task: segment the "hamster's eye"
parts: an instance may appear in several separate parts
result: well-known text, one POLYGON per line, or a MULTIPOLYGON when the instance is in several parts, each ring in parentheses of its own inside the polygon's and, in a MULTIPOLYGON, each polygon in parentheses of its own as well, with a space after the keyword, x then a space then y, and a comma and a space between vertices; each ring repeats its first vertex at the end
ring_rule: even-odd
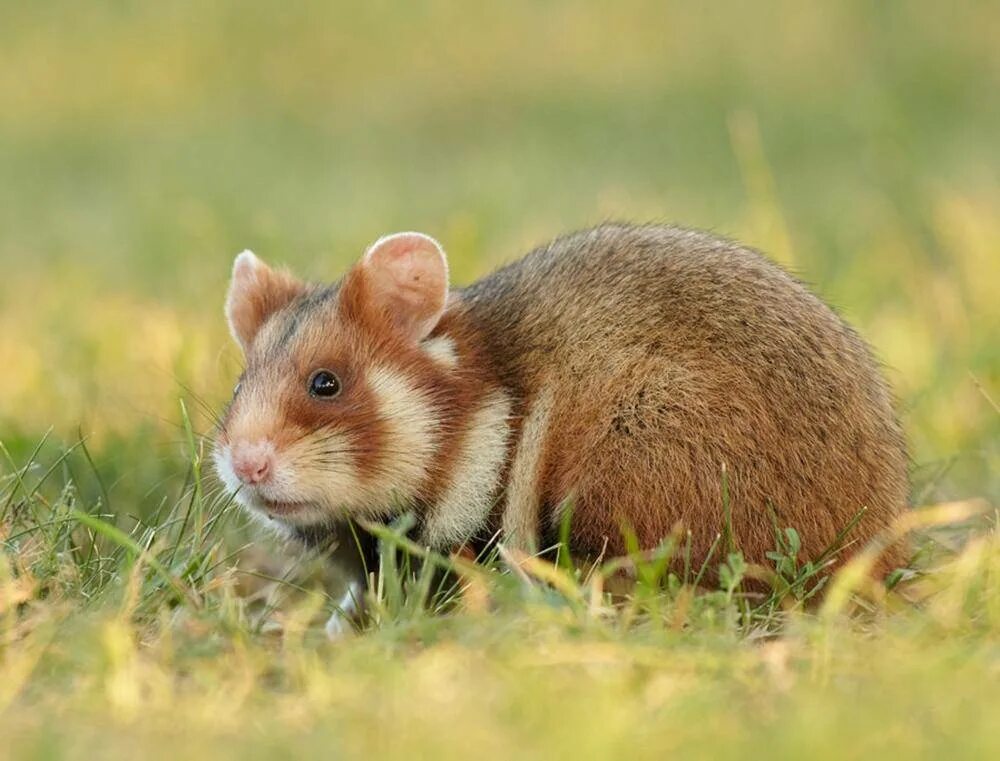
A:
POLYGON ((329 399, 336 396, 341 391, 341 383, 337 376, 329 370, 317 370, 311 377, 309 383, 309 392, 313 397, 329 399))
POLYGON ((239 394, 241 387, 242 383, 241 382, 237 382, 234 387, 232 393, 233 397, 237 396, 239 394))

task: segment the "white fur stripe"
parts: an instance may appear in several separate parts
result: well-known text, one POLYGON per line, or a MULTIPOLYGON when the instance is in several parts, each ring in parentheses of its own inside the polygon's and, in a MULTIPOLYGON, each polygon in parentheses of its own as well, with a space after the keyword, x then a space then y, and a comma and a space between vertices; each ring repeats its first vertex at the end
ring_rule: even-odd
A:
POLYGON ((481 531, 487 522, 499 484, 500 473, 505 460, 509 430, 508 421, 511 405, 508 396, 499 390, 488 395, 471 417, 453 471, 450 483, 436 505, 429 511, 423 530, 423 540, 431 546, 445 548, 460 545, 481 531))
POLYGON ((533 402, 523 424, 507 487, 507 497, 502 524, 504 544, 528 551, 537 550, 540 502, 539 483, 541 462, 553 401, 553 395, 550 389, 542 389, 533 402))
POLYGON ((457 366, 458 362, 457 352, 454 340, 450 337, 445 335, 441 335, 425 340, 422 344, 424 349, 435 361, 448 368, 453 368, 457 366))
POLYGON ((428 399, 407 377, 398 371, 383 367, 376 367, 369 372, 369 383, 377 402, 378 415, 386 427, 385 450, 385 472, 376 477, 376 482, 367 491, 404 503, 410 500, 427 473, 437 438, 436 429, 439 422, 428 399))

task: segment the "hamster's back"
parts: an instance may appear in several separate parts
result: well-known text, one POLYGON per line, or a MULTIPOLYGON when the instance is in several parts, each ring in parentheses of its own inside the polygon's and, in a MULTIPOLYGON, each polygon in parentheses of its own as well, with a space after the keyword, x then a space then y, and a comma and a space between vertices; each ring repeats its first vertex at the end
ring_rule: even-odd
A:
POLYGON ((574 551, 586 554, 623 550, 623 527, 635 530, 643 546, 652 546, 678 526, 691 531, 693 557, 704 556, 723 525, 723 480, 727 481, 735 539, 750 559, 761 561, 774 544, 773 510, 779 524, 799 529, 807 556, 818 556, 862 508, 867 512, 850 539, 864 539, 887 525, 906 502, 906 458, 902 435, 893 415, 890 394, 867 347, 857 334, 797 280, 756 252, 705 233, 669 227, 610 224, 556 239, 461 292, 462 309, 499 378, 519 402, 518 451, 532 447, 534 460, 525 477, 533 479, 525 516, 504 516, 506 530, 515 534, 537 520, 544 533, 554 531, 561 518, 557 506, 572 496, 574 551))

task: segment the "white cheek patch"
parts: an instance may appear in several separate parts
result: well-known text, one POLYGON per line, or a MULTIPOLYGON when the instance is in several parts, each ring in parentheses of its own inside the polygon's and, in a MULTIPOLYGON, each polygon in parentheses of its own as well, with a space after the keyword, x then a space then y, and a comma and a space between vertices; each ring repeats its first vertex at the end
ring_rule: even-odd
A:
POLYGON ((377 366, 370 371, 368 381, 376 401, 377 414, 385 430, 382 471, 369 487, 370 499, 383 502, 377 506, 384 509, 392 506, 390 502, 406 502, 412 499, 421 482, 426 478, 437 440, 436 428, 440 423, 427 396, 399 371, 377 366))
POLYGON ((461 545, 482 530, 487 522, 499 484, 500 473, 506 458, 511 407, 509 396, 500 391, 494 391, 488 395, 471 417, 453 472, 451 482, 436 504, 428 513, 423 530, 423 540, 432 547, 447 548, 461 545))
POLYGON ((322 430, 305 438, 283 451, 276 476, 275 488, 284 487, 289 494, 298 493, 303 501, 314 502, 327 508, 327 518, 337 517, 338 511, 355 506, 363 492, 356 465, 356 459, 349 436, 334 430, 322 430))
POLYGON ((447 368, 455 368, 458 364, 458 357, 455 342, 451 337, 445 335, 441 335, 425 340, 421 345, 425 352, 437 363, 447 368))

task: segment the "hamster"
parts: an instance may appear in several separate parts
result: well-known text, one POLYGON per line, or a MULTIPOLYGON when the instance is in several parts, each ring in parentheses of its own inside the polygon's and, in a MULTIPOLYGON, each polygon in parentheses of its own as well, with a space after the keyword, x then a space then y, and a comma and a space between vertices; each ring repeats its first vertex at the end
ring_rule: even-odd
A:
MULTIPOLYGON (((308 284, 244 251, 235 260, 226 306, 228 324, 245 357, 245 368, 219 428, 214 454, 220 478, 250 512, 310 542, 354 518, 386 522, 408 511, 417 517, 416 539, 442 552, 492 538, 531 553, 555 544, 567 508, 570 551, 581 559, 626 552, 626 533, 652 549, 678 526, 690 533, 690 563, 703 564, 724 523, 724 482, 734 543, 750 561, 768 564, 765 553, 775 547, 775 522, 798 529, 804 558, 817 558, 860 511, 865 514, 847 538, 858 547, 889 526, 907 502, 907 455, 889 389, 864 341, 800 282, 758 252, 704 232, 657 225, 606 224, 557 238, 463 289, 449 289, 447 256, 434 238, 410 232, 381 237, 335 285, 308 284)), ((884 572, 900 559, 890 549, 882 560, 884 572)))

